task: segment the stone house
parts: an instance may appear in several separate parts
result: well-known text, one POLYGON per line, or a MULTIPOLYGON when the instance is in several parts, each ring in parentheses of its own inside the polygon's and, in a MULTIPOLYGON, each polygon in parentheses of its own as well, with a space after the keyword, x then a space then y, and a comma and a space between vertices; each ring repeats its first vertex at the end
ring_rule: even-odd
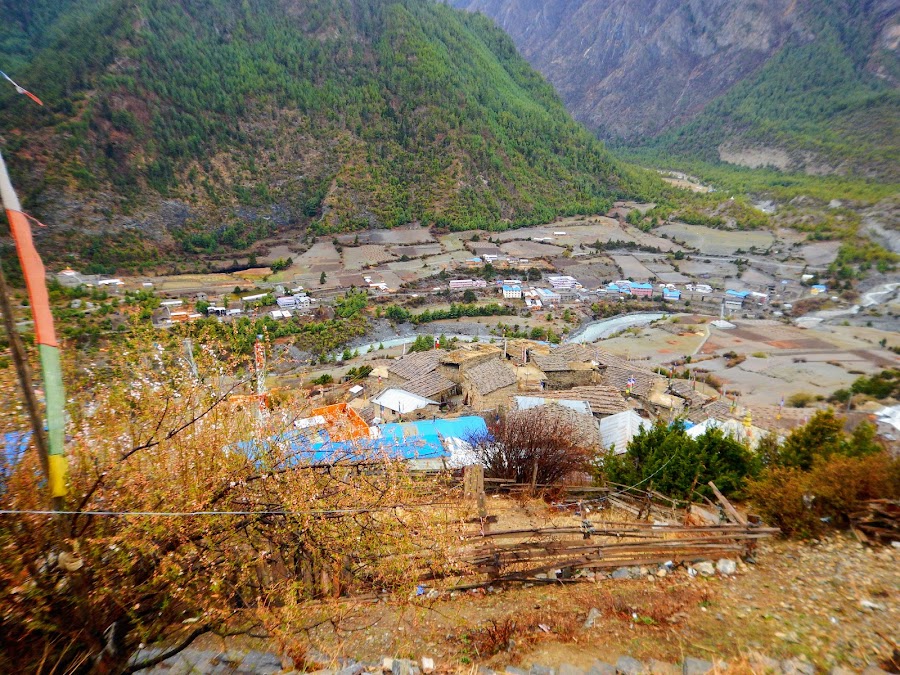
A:
POLYGON ((473 343, 466 346, 441 354, 438 370, 443 376, 461 385, 467 372, 479 365, 498 358, 502 351, 498 346, 482 343, 473 343))
POLYGON ((494 410, 508 405, 509 399, 518 389, 516 375, 512 366, 503 361, 495 358, 473 368, 466 373, 462 386, 465 403, 476 410, 494 410))
POLYGON ((419 396, 443 403, 460 393, 459 383, 448 378, 438 370, 443 353, 439 350, 430 350, 409 354, 391 363, 387 369, 388 376, 386 384, 390 387, 398 387, 419 396))
POLYGON ((589 386, 575 387, 570 389, 545 392, 544 397, 549 400, 572 400, 585 401, 589 406, 592 414, 599 419, 631 409, 631 407, 619 391, 614 388, 604 385, 598 384, 589 386))
POLYGON ((598 367, 590 361, 578 360, 570 360, 566 354, 559 354, 554 351, 547 354, 533 354, 532 361, 544 374, 545 387, 550 390, 567 389, 578 386, 586 386, 598 382, 600 378, 598 367))

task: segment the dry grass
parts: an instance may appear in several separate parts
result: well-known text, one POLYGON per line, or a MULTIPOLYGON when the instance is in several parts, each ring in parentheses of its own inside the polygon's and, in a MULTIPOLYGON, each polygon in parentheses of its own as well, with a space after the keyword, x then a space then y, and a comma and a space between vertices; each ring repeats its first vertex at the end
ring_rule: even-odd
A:
POLYGON ((571 642, 575 640, 581 625, 577 615, 569 611, 544 609, 519 612, 497 619, 492 619, 480 626, 461 635, 460 640, 468 646, 473 657, 479 659, 487 659, 497 654, 532 645, 540 641, 571 642))

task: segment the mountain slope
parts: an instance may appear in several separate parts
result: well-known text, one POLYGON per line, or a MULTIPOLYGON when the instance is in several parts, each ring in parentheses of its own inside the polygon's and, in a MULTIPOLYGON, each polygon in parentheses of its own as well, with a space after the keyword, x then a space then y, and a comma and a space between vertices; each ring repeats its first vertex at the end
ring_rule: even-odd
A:
POLYGON ((49 107, 40 111, 11 94, 4 96, 0 125, 19 180, 29 195, 30 206, 48 225, 90 231, 131 229, 179 244, 186 251, 214 252, 242 248, 277 229, 312 225, 320 231, 387 226, 415 221, 452 227, 507 226, 548 220, 556 214, 594 211, 614 196, 633 191, 634 183, 590 134, 570 119, 551 87, 518 56, 511 41, 487 20, 422 0, 204 0, 178 4, 165 0, 76 1, 54 21, 56 35, 16 77, 39 92, 49 107))
POLYGON ((538 4, 529 0, 454 0, 454 5, 487 14, 510 33, 526 57, 557 87, 572 114, 604 137, 634 145, 651 144, 657 151, 744 163, 760 163, 815 172, 855 172, 896 180, 900 59, 900 5, 890 0, 842 0, 824 3, 813 0, 758 0, 732 4, 717 0, 637 0, 626 4, 604 0, 552 0, 538 4))

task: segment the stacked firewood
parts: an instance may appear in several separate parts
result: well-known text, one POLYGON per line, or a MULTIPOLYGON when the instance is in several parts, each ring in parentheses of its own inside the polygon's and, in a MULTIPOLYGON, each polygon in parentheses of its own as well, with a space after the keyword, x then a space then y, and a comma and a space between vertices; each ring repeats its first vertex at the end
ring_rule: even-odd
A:
POLYGON ((892 500, 882 499, 867 502, 865 509, 851 515, 851 524, 856 535, 865 543, 890 545, 894 542, 900 542, 900 500, 892 500))

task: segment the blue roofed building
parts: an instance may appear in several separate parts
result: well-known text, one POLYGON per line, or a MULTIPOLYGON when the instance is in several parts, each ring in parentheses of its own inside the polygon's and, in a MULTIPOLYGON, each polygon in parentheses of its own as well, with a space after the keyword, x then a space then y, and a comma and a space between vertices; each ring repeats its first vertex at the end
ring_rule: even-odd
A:
POLYGON ((665 288, 663 291, 663 299, 667 301, 676 301, 681 299, 681 291, 677 289, 673 289, 665 288))
POLYGON ((488 432, 485 420, 477 416, 465 416, 460 418, 424 420, 414 422, 396 423, 370 426, 368 437, 345 438, 338 430, 331 430, 314 418, 305 418, 314 422, 308 424, 302 419, 298 428, 271 438, 267 442, 247 441, 237 444, 241 451, 260 456, 274 445, 285 455, 284 465, 328 466, 338 464, 366 464, 402 460, 413 470, 435 471, 471 463, 471 449, 467 441, 471 436, 488 432))

